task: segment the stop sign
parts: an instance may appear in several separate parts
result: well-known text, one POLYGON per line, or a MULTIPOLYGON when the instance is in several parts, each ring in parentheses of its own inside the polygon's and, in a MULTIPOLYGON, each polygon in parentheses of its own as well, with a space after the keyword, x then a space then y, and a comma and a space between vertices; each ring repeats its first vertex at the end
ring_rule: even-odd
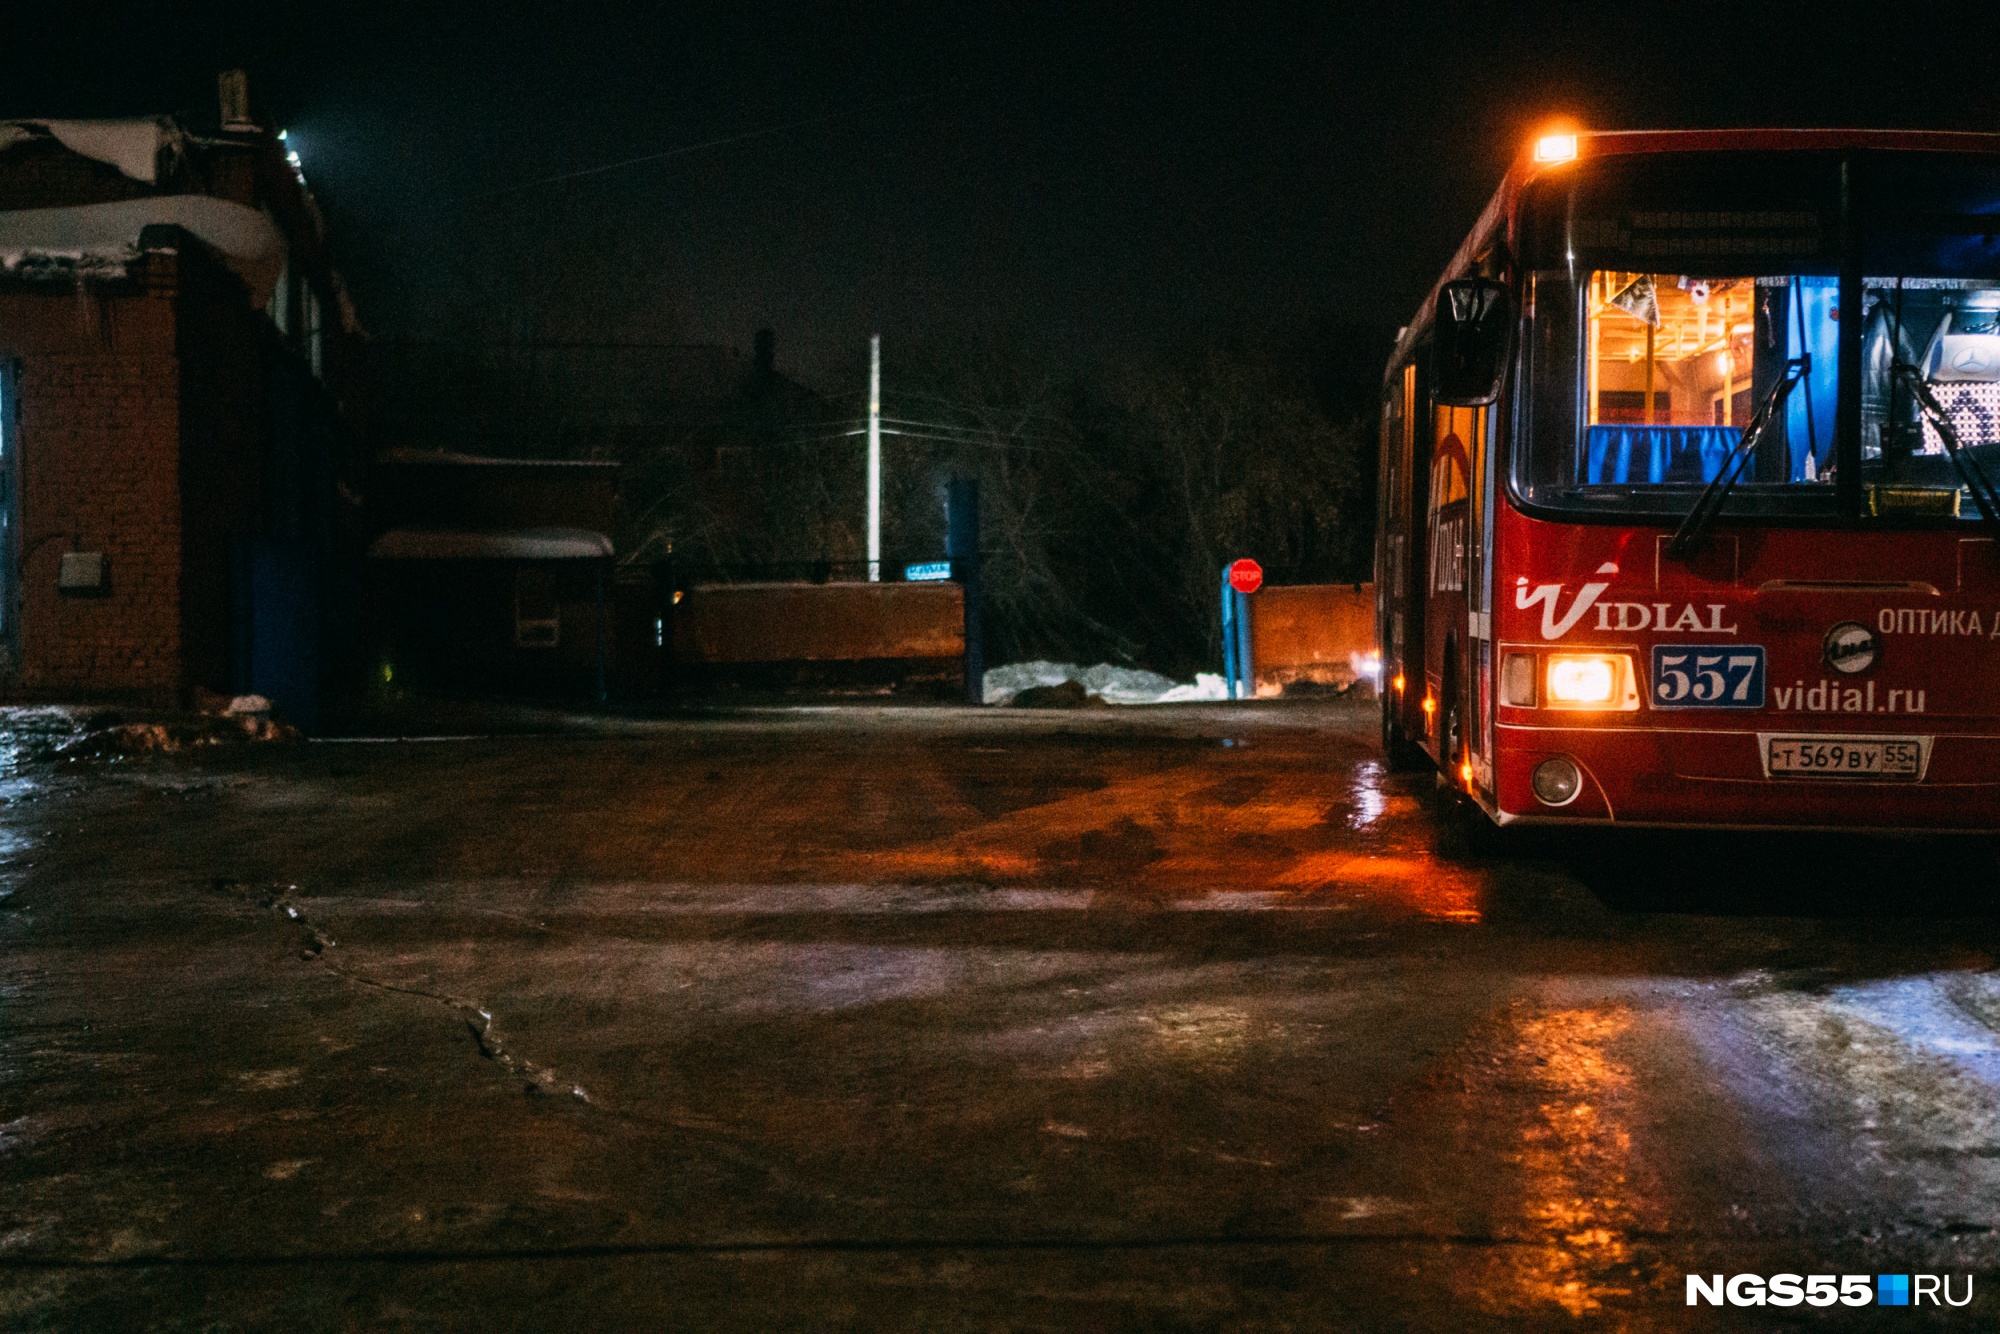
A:
POLYGON ((1261 587, 1263 580, 1263 570, 1256 560, 1246 558, 1235 560, 1229 567, 1228 578, 1231 587, 1239 593, 1248 594, 1254 593, 1261 587))

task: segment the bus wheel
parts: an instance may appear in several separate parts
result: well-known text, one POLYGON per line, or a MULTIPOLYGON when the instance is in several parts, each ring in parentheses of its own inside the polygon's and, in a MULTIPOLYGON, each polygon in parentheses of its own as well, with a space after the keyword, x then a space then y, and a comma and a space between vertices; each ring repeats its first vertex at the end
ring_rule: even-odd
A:
POLYGON ((1414 772, 1430 766, 1429 756, 1418 746, 1409 740, 1393 717, 1390 692, 1384 691, 1381 697, 1381 737, 1385 768, 1391 772, 1414 772))
POLYGON ((1494 856, 1505 852, 1513 845, 1505 831, 1495 823, 1467 790, 1462 768, 1469 760, 1469 748, 1464 729, 1464 712, 1459 701, 1454 699, 1447 709, 1443 733, 1443 752, 1448 758, 1447 766, 1440 770, 1440 785, 1443 789, 1446 823, 1452 838, 1463 850, 1477 856, 1494 856))

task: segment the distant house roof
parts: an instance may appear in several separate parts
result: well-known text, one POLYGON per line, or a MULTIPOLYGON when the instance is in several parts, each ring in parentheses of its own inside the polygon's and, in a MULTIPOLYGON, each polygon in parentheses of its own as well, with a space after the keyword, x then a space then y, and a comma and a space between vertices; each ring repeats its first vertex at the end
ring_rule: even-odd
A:
POLYGON ((551 527, 488 531, 393 529, 378 536, 368 547, 369 558, 381 560, 538 560, 605 559, 613 554, 612 540, 604 534, 584 529, 551 527))

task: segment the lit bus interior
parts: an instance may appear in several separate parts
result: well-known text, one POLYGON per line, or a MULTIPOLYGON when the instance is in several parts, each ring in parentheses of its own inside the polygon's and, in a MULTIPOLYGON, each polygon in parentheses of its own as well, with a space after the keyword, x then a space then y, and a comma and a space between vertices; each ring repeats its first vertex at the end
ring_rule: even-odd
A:
POLYGON ((1598 271, 1589 277, 1586 367, 1587 435, 1585 481, 1621 483, 1713 480, 1751 414, 1755 280, 1598 271))
POLYGON ((1778 465, 1760 468, 1759 480, 1788 483, 1822 482, 1831 463, 1838 325, 1835 280, 1823 277, 1724 277, 1603 272, 1591 275, 1586 357, 1588 426, 1583 480, 1593 483, 1704 483, 1714 480, 1786 361, 1807 352, 1812 361, 1787 403, 1782 437, 1790 446, 1778 465))
MULTIPOLYGON (((1776 487, 1804 500, 1803 487, 1824 493, 1833 476, 1839 318, 1837 281, 1830 275, 1725 276, 1597 269, 1581 272, 1581 320, 1572 315, 1568 273, 1536 275, 1543 294, 1559 298, 1538 324, 1574 327, 1581 368, 1574 447, 1543 437, 1532 447, 1540 462, 1527 469, 1570 500, 1699 487, 1715 480, 1790 362, 1805 368, 1776 413, 1745 475, 1743 503, 1754 507, 1756 491, 1776 487), (1556 450, 1573 462, 1551 469, 1556 450)), ((1920 413, 1912 390, 1892 373, 1898 364, 1915 369, 1974 459, 2000 473, 2000 281, 1969 279, 1870 279, 1866 282, 1861 391, 1864 479, 1928 501, 1912 511, 1968 516, 1973 510, 1958 503, 1960 481, 1936 427, 1920 413)), ((1542 378, 1566 359, 1558 354, 1542 362, 1542 378)), ((1559 397, 1545 381, 1537 398, 1545 405, 1559 397)))

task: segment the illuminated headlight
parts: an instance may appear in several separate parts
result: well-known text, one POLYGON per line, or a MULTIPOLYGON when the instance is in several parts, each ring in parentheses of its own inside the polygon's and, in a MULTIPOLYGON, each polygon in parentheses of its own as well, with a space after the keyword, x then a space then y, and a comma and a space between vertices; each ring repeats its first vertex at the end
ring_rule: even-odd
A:
POLYGON ((1555 658, 1551 660, 1548 673, 1551 702, 1570 704, 1605 704, 1613 698, 1616 682, 1616 665, 1614 659, 1598 657, 1583 658, 1555 658))
POLYGON ((1581 789, 1581 774, 1576 764, 1566 757, 1556 757, 1542 761, 1532 772, 1531 785, 1538 800, 1551 807, 1565 806, 1576 798, 1581 789))
POLYGON ((1544 677, 1547 708, 1636 710, 1638 701, 1629 658, 1623 654, 1552 654, 1547 657, 1544 677))

